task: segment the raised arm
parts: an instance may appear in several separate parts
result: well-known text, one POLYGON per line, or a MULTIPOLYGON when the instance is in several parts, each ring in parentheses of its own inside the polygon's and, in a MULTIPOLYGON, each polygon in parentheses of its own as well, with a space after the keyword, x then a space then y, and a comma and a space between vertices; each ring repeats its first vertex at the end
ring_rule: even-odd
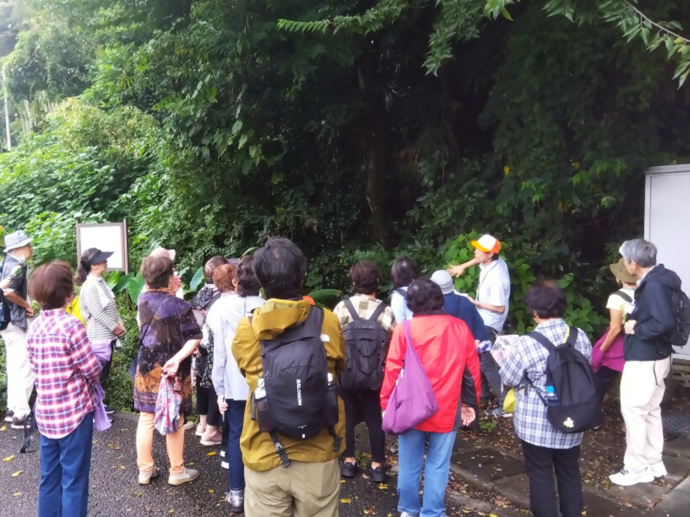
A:
POLYGON ((468 268, 479 264, 480 262, 476 257, 464 263, 456 266, 450 265, 447 271, 450 274, 455 277, 461 276, 468 268))

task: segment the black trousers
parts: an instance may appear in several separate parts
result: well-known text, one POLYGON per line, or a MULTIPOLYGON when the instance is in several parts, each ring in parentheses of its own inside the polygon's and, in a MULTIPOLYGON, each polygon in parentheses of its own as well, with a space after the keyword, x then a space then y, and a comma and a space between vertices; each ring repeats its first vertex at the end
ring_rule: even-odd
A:
POLYGON ((349 392, 341 389, 341 397, 344 401, 346 417, 346 448, 343 454, 346 458, 355 456, 355 427, 360 421, 365 420, 368 430, 372 456, 372 461, 383 464, 385 460, 385 434, 382 428, 382 419, 380 399, 380 391, 349 392))
POLYGON ((202 388, 200 385, 201 381, 201 377, 197 376, 196 393, 197 391, 197 415, 207 415, 207 424, 216 427, 222 427, 223 423, 223 419, 218 407, 217 396, 215 390, 212 385, 210 388, 202 388))
POLYGON ((530 509, 535 517, 558 517, 559 513, 553 477, 555 471, 561 515, 565 517, 580 517, 583 510, 583 497, 581 475, 579 464, 580 446, 569 449, 553 449, 541 447, 522 441, 523 452, 530 488, 530 509))
POLYGON ((601 365, 597 372, 594 373, 594 379, 597 391, 603 402, 603 400, 606 394, 617 379, 620 374, 620 372, 601 365))
POLYGON ((111 354, 110 358, 107 362, 101 363, 102 369, 99 376, 99 380, 102 388, 104 389, 110 373, 116 340, 112 340, 110 344, 111 354))

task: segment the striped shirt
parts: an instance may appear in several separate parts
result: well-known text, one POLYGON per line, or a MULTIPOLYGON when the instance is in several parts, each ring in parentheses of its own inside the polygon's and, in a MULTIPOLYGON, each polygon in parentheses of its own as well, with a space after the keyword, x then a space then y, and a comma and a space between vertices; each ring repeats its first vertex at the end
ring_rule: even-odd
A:
POLYGON ((83 420, 86 415, 95 410, 96 400, 94 385, 98 380, 101 369, 100 364, 93 353, 83 325, 77 318, 67 315, 63 309, 42 311, 29 330, 27 342, 30 362, 34 371, 37 396, 35 407, 35 416, 38 429, 43 436, 52 439, 60 439, 73 432, 83 420))
MULTIPOLYGON (((546 363, 549 352, 539 342, 528 336, 522 336, 514 346, 500 372, 504 385, 520 387, 516 392, 517 401, 514 416, 514 425, 516 433, 520 439, 533 445, 553 449, 569 449, 581 444, 584 433, 564 433, 554 428, 548 420, 546 407, 536 390, 544 395, 546 391, 546 363), (524 377, 528 375, 534 386, 528 386, 524 377)), ((557 346, 564 343, 567 337, 569 327, 562 318, 541 323, 535 329, 557 346)), ((574 346, 579 351, 590 361, 592 346, 585 332, 578 328, 578 336, 574 346)))
MULTIPOLYGON (((369 319, 373 314, 379 305, 384 302, 380 300, 371 298, 365 295, 357 294, 350 299, 358 315, 363 319, 369 319)), ((391 307, 387 307, 377 319, 377 323, 387 332, 392 332, 396 325, 396 321, 395 316, 391 307)), ((335 307, 334 312, 338 318, 342 328, 354 320, 351 315, 343 300, 335 307)))
POLYGON ((95 277, 89 276, 83 285, 79 294, 81 314, 86 324, 88 338, 93 343, 99 343, 110 342, 118 337, 114 334, 114 329, 121 320, 120 316, 117 309, 115 296, 102 277, 95 277), (102 290, 108 298, 108 302, 104 306, 98 291, 102 290))

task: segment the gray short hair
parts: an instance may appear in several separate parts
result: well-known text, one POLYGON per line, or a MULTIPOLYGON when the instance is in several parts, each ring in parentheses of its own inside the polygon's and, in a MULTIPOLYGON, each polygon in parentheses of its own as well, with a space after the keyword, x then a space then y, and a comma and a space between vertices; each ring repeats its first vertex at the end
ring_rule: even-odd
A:
POLYGON ((632 239, 624 242, 620 248, 620 252, 626 262, 634 261, 641 267, 645 268, 655 266, 657 262, 657 247, 652 243, 642 239, 632 239))

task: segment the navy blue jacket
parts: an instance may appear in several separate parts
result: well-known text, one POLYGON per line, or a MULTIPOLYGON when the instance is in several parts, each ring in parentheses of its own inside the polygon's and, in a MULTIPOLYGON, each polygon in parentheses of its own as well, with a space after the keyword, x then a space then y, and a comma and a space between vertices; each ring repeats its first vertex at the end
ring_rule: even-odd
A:
POLYGON ((445 302, 443 307, 443 311, 448 314, 464 321, 469 328, 475 340, 483 341, 488 340, 484 323, 475 306, 466 297, 453 293, 444 295, 445 302))
POLYGON ((676 325, 673 314, 672 301, 673 292, 681 290, 681 281, 676 273, 659 264, 646 275, 635 291, 635 309, 628 318, 637 322, 634 328, 634 334, 624 336, 624 356, 626 361, 654 361, 667 358, 674 352, 669 341, 669 335, 676 325))

